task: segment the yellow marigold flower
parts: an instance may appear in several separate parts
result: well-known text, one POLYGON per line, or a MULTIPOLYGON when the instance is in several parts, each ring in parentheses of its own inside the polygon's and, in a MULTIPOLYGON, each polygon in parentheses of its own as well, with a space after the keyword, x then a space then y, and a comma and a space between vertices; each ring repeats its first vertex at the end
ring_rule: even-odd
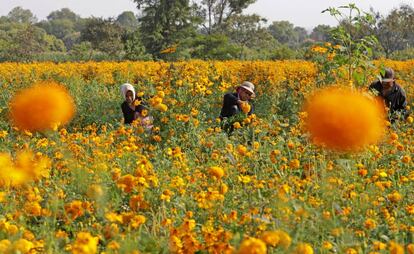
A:
POLYGON ((93 184, 89 186, 87 192, 87 196, 92 199, 98 199, 102 197, 104 193, 103 194, 103 190, 101 186, 97 184, 93 184))
POLYGON ((322 244, 322 248, 327 250, 331 250, 333 247, 332 243, 328 241, 324 241, 322 244))
POLYGON ((327 52, 328 50, 327 48, 319 46, 314 46, 310 49, 314 52, 323 54, 327 52))
POLYGON ((364 224, 365 228, 371 230, 376 228, 377 226, 376 222, 375 221, 375 220, 369 218, 365 220, 364 224))
POLYGON ((133 175, 129 174, 128 174, 121 177, 117 180, 117 184, 118 188, 122 189, 124 192, 128 193, 132 192, 133 189, 136 185, 136 179, 133 175))
POLYGON ((389 244, 389 248, 390 254, 404 254, 404 247, 401 245, 393 241, 392 240, 389 244))
POLYGON ((6 252, 10 249, 11 243, 8 239, 3 239, 5 240, 1 240, 0 243, 0 253, 8 253, 6 252))
POLYGON ((247 102, 242 101, 240 105, 242 112, 246 114, 250 112, 251 108, 251 105, 247 102))
POLYGON ((405 209, 408 214, 413 215, 414 213, 414 204, 410 205, 407 205, 405 208, 405 209))
POLYGON ((120 249, 120 245, 119 243, 115 241, 112 241, 108 243, 107 248, 112 250, 116 250, 120 249))
POLYGON ((25 239, 20 239, 13 243, 13 244, 11 253, 28 253, 33 249, 34 245, 33 243, 25 239))
POLYGON ((67 238, 68 236, 68 235, 65 231, 59 230, 55 233, 55 237, 60 238, 67 238))
POLYGON ((291 238, 287 232, 280 230, 275 231, 275 233, 279 236, 280 242, 279 240, 279 245, 286 249, 291 245, 291 238))
POLYGON ((71 220, 74 220, 84 214, 84 209, 82 205, 83 205, 81 201, 75 200, 70 203, 65 205, 64 208, 67 215, 71 220))
POLYGON ((296 254, 312 254, 314 253, 313 249, 311 245, 307 243, 299 243, 295 249, 294 252, 296 254))
POLYGON ((141 103, 141 101, 139 100, 135 100, 134 102, 134 106, 139 106, 141 103))
POLYGON ((224 170, 223 169, 223 168, 217 166, 213 166, 208 169, 209 174, 217 178, 217 179, 221 179, 225 174, 224 170))
POLYGON ((411 160, 411 159, 410 155, 404 155, 401 160, 403 161, 401 162, 408 164, 411 160))
POLYGON ((386 244, 379 241, 374 241, 373 244, 373 249, 377 251, 380 250, 385 250, 387 246, 386 244))
POLYGON ((279 244, 280 238, 278 233, 273 231, 264 231, 260 237, 260 239, 266 243, 268 245, 275 247, 279 244))
POLYGON ((265 242, 262 241, 262 240, 255 238, 248 238, 244 240, 243 240, 241 244, 237 253, 240 254, 266 254, 267 252, 267 248, 265 242))
POLYGON ((234 124, 233 122, 233 127, 236 129, 240 129, 241 127, 241 126, 240 122, 235 122, 234 124))
POLYGON ((315 143, 319 145, 323 145, 331 149, 343 151, 358 150, 364 146, 378 142, 383 135, 385 123, 384 110, 380 103, 364 94, 345 88, 327 88, 319 91, 310 96, 305 106, 305 110, 308 114, 305 125, 315 143))
POLYGON ((50 130, 59 125, 67 124, 72 118, 74 116, 75 108, 74 102, 72 98, 64 87, 54 82, 40 82, 29 88, 23 90, 13 97, 10 103, 10 114, 12 122, 21 130, 38 131, 50 130))
POLYGON ((247 147, 243 145, 238 145, 237 148, 237 150, 239 154, 245 156, 243 155, 247 155, 248 151, 247 147))
POLYGON ((131 219, 130 223, 131 227, 135 229, 138 228, 138 227, 146 222, 146 217, 145 217, 141 215, 136 215, 131 219))
POLYGON ((414 254, 414 244, 408 244, 406 248, 407 248, 407 253, 410 254, 414 254))
POLYGON ((42 212, 42 208, 38 202, 30 202, 25 204, 24 209, 27 214, 33 216, 41 216, 42 212))
POLYGON ((289 166, 293 169, 298 169, 300 166, 300 161, 298 159, 294 159, 290 161, 289 166))
POLYGON ((94 237, 88 232, 81 232, 77 234, 77 237, 73 245, 72 250, 72 254, 93 254, 97 253, 97 249, 98 241, 99 241, 98 237, 94 237))
POLYGON ((396 203, 402 200, 403 198, 399 192, 398 191, 394 191, 393 193, 387 195, 387 198, 392 202, 396 203))
POLYGON ((8 134, 8 132, 6 131, 0 131, 0 138, 5 138, 8 134))
POLYGON ((414 122, 414 118, 412 116, 408 116, 406 120, 407 122, 411 124, 412 123, 414 122))
POLYGON ((357 250, 356 250, 353 248, 348 248, 345 253, 348 254, 358 254, 357 250))
POLYGON ((10 155, 6 154, 0 153, 0 186, 3 187, 15 187, 19 186, 28 181, 29 178, 26 172, 19 170, 15 168, 11 159, 10 155))
POLYGON ((155 104, 154 108, 162 112, 166 112, 168 110, 168 106, 162 103, 160 103, 156 105, 155 104))

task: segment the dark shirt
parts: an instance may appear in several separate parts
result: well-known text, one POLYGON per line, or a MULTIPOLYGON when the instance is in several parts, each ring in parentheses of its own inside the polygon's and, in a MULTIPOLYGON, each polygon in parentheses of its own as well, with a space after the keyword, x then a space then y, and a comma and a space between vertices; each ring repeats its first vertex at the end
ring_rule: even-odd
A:
POLYGON ((131 124, 135 119, 135 114, 136 112, 141 113, 143 109, 146 109, 145 106, 141 105, 135 106, 135 110, 131 109, 129 106, 127 101, 125 101, 121 104, 121 108, 123 113, 124 119, 124 123, 127 124, 131 124))
POLYGON ((369 89, 377 92, 378 96, 382 97, 386 105, 389 109, 391 114, 395 113, 399 111, 400 112, 404 115, 406 114, 406 109, 407 103, 406 94, 403 88, 394 82, 394 84, 389 93, 385 95, 383 95, 383 87, 381 82, 380 81, 376 81, 370 85, 369 89))
MULTIPOLYGON (((221 120, 222 119, 225 117, 230 117, 235 115, 240 112, 241 112, 241 109, 237 103, 238 99, 238 94, 236 93, 228 93, 224 95, 223 104, 220 115, 221 120)), ((253 105, 251 103, 251 109, 248 115, 250 115, 253 113, 254 109, 253 105)))

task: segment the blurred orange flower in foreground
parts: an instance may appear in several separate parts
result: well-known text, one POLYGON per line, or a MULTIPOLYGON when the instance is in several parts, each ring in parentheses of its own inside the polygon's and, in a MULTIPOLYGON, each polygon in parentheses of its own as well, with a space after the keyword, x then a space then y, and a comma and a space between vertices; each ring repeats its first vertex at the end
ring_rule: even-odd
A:
POLYGON ((54 82, 44 82, 35 83, 32 87, 24 89, 14 96, 10 103, 10 114, 12 122, 21 130, 38 131, 42 131, 56 128, 60 125, 68 123, 73 117, 75 110, 74 102, 72 98, 65 88, 65 87, 54 82))
POLYGON ((318 145, 326 146, 327 148, 339 151, 355 151, 367 145, 378 142, 384 133, 385 121, 385 115, 384 106, 378 101, 368 95, 356 90, 352 90, 348 88, 334 87, 317 91, 309 97, 305 106, 305 111, 307 115, 305 122, 305 126, 309 132, 314 143, 318 145))

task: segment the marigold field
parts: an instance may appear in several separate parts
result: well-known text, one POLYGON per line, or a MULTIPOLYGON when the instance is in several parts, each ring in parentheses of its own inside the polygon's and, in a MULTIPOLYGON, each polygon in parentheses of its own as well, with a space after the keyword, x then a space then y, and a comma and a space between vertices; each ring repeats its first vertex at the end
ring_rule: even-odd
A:
MULTIPOLYGON (((155 62, 137 62, 35 63, 31 64, 11 63, 0 64, 0 220, 0 253, 278 253, 414 253, 414 133, 413 112, 409 109, 411 116, 386 127, 381 141, 357 152, 337 153, 313 145, 303 127, 306 117, 303 109, 304 99, 317 88, 318 68, 313 63, 301 61, 214 62, 190 61, 173 63, 155 62), (47 125, 51 110, 22 99, 31 116, 18 115, 26 125, 31 125, 29 118, 41 123, 32 132, 19 130, 10 120, 11 106, 17 104, 15 97, 22 89, 41 82, 62 84, 74 100, 67 99, 65 118, 55 120, 62 124, 74 115, 70 123, 61 127, 47 125), (230 137, 220 127, 218 117, 224 93, 231 90, 244 80, 250 80, 256 85, 255 114, 241 118, 234 125, 235 130, 230 137), (139 126, 124 126, 122 122, 120 85, 127 82, 133 84, 136 90, 150 105, 148 113, 154 117, 154 128, 152 133, 139 126), (52 130, 43 130, 45 126, 50 126, 52 130)), ((395 70, 398 83, 406 89, 409 105, 413 108, 414 86, 414 61, 400 62, 382 60, 375 63, 377 67, 388 66, 395 70)), ((350 139, 370 126, 364 121, 365 126, 348 122, 350 139)), ((45 96, 46 106, 67 96, 62 92, 59 96, 45 96)), ((376 79, 375 72, 369 74, 372 81, 376 79)), ((338 78, 337 83, 348 83, 338 78)))

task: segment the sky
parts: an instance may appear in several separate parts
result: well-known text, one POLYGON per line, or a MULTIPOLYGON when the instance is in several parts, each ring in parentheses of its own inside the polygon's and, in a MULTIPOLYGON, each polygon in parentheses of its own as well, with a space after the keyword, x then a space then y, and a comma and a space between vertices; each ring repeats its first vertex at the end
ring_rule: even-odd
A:
MULTIPOLYGON (((337 24, 336 20, 327 13, 322 14, 321 11, 329 7, 336 7, 350 3, 354 3, 360 8, 368 12, 371 7, 383 14, 387 14, 392 9, 398 7, 402 4, 408 4, 414 7, 414 0, 316 0, 257 0, 257 2, 249 7, 245 12, 250 14, 255 13, 265 17, 270 24, 273 21, 285 20, 289 21, 295 25, 310 29, 320 24, 335 25, 337 24)), ((82 17, 88 17, 92 16, 99 17, 116 17, 125 10, 137 12, 136 6, 132 0, 0 0, 0 16, 6 15, 14 7, 19 6, 32 11, 39 20, 45 19, 48 14, 52 11, 67 7, 82 17)))

